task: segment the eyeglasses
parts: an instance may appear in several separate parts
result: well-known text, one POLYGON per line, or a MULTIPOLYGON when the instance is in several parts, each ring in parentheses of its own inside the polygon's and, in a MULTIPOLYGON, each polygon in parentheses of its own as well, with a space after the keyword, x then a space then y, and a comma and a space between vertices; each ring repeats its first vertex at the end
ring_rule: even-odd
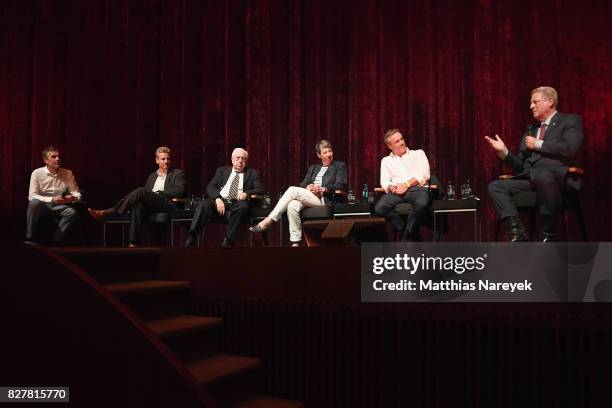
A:
POLYGON ((547 100, 543 100, 541 99, 539 100, 532 100, 531 103, 536 104, 546 101, 547 100))

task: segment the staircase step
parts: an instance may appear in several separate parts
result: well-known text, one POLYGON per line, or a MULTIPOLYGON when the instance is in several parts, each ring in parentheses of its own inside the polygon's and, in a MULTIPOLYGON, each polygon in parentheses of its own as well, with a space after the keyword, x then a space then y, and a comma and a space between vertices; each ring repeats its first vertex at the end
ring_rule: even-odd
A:
POLYGON ((189 369, 197 380, 199 382, 206 385, 212 385, 220 382, 232 377, 237 376, 255 369, 259 367, 261 363, 259 359, 250 357, 228 355, 222 354, 216 354, 216 355, 187 364, 189 369))
POLYGON ((153 321, 147 323, 150 329, 156 334, 161 337, 182 361, 187 362, 211 356, 217 352, 219 340, 217 334, 223 320, 221 318, 197 316, 183 315, 159 320, 153 321))
POLYGON ((152 331, 159 336, 166 338, 186 335, 190 333, 209 330, 218 328, 224 320, 220 318, 188 315, 182 315, 180 316, 172 317, 148 322, 147 324, 152 331))
POLYGON ((105 285, 106 288, 114 294, 118 296, 127 295, 144 295, 179 290, 184 290, 189 289, 190 282, 186 281, 175 281, 153 280, 144 280, 140 281, 136 281, 110 284, 105 285))
POLYGON ((89 275, 99 282, 104 284, 108 283, 141 280, 155 279, 159 277, 159 270, 161 255, 161 250, 158 248, 97 248, 93 249, 87 248, 67 247, 53 248, 52 251, 68 259, 80 267, 89 275))
POLYGON ((189 312, 190 304, 190 283, 186 281, 176 281, 146 280, 142 281, 109 284, 105 286, 108 290, 117 296, 124 304, 130 308, 142 319, 146 321, 150 321, 180 315, 184 315, 189 312))
POLYGON ((209 357, 186 364, 188 368, 194 376, 206 389, 211 395, 214 401, 221 407, 230 407, 247 400, 254 392, 255 374, 261 363, 259 359, 255 358, 221 354, 217 354, 209 357))
POLYGON ((263 396, 253 396, 247 400, 234 406, 234 408, 303 408, 304 406, 301 402, 297 401, 282 399, 274 398, 263 396))

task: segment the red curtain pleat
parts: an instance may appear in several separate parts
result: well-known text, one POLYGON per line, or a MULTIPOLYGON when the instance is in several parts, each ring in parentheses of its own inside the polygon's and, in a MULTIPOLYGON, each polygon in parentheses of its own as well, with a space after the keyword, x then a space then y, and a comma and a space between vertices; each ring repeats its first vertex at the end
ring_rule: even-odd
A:
MULTIPOLYGON (((333 141, 336 159, 347 161, 351 186, 359 192, 361 184, 378 185, 380 159, 388 152, 381 139, 387 128, 400 127, 410 147, 425 149, 434 175, 457 184, 469 178, 483 201, 484 238, 493 239, 496 217, 487 197, 486 185, 502 171, 497 159, 483 142, 483 135, 499 134, 514 150, 530 117, 528 106, 530 89, 543 84, 555 86, 560 93, 560 110, 582 114, 586 138, 580 161, 587 171, 584 203, 591 240, 610 240, 610 190, 597 186, 610 172, 611 64, 612 4, 602 1, 464 0, 460 1, 276 0, 163 1, 155 0, 4 0, 0 5, 0 151, 4 164, 0 179, 5 191, 0 202, 1 220, 16 240, 23 237, 28 180, 32 169, 41 165, 40 150, 51 143, 60 146, 66 167, 73 169, 92 206, 105 207, 145 180, 147 173, 154 169, 153 150, 161 144, 174 149, 174 163, 188 172, 191 192, 201 195, 216 166, 227 164, 232 148, 243 145, 250 151, 250 164, 262 172, 265 186, 273 195, 300 181, 308 165, 316 161, 313 144, 322 137, 333 141)), ((472 239, 471 220, 455 217, 447 240, 472 239)), ((572 220, 567 236, 578 241, 577 226, 572 220)))

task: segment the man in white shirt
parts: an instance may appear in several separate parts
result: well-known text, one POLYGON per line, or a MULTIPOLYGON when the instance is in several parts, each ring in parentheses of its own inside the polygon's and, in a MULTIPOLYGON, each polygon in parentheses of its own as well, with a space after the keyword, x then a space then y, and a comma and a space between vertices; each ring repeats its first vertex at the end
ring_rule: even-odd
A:
POLYGON ((375 207, 375 213, 386 217, 396 230, 402 232, 402 241, 420 241, 419 228, 427 213, 430 202, 429 190, 426 185, 430 177, 430 170, 428 160, 423 150, 409 150, 399 129, 390 129, 385 134, 384 141, 391 151, 390 155, 383 158, 381 162, 380 180, 381 186, 386 193, 378 202, 375 207), (394 210, 399 203, 409 203, 413 206, 411 211, 404 222, 399 214, 394 210))
POLYGON ((80 199, 81 195, 73 174, 70 170, 62 168, 59 149, 53 146, 48 146, 42 152, 42 158, 45 166, 35 169, 31 174, 28 197, 29 203, 27 214, 26 241, 35 241, 39 222, 42 216, 49 216, 60 219, 52 240, 58 244, 63 242, 67 232, 77 220, 77 213, 72 204, 80 199))

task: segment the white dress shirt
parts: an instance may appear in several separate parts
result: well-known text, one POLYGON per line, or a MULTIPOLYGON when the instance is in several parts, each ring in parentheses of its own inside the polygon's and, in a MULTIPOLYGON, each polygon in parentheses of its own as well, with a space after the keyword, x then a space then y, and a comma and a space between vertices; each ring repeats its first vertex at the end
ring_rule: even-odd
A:
POLYGON ((421 186, 425 185, 428 181, 430 177, 430 169, 428 161, 424 151, 420 149, 418 150, 408 150, 405 154, 400 157, 392 153, 388 156, 384 157, 381 162, 381 174, 380 183, 387 193, 389 185, 405 183, 414 177, 421 186))
POLYGON ((155 182, 153 187, 152 192, 164 191, 164 187, 167 174, 160 174, 159 169, 157 172, 158 176, 155 182))
MULTIPOLYGON (((546 124, 546 130, 547 132, 550 128, 550 122, 557 112, 558 111, 554 111, 545 121, 540 124, 540 129, 538 132, 537 139, 535 143, 535 149, 540 151, 544 142, 544 141, 541 137, 541 130, 542 132, 541 124, 544 123, 546 124)), ((546 133, 544 133, 544 137, 546 137, 546 133)))
POLYGON ((243 192, 243 190, 244 172, 238 173, 236 173, 235 169, 232 169, 232 171, 224 187, 221 189, 220 194, 223 199, 227 199, 229 192, 231 184, 236 174, 240 175, 239 176, 238 193, 243 192))
POLYGON ((44 202, 52 202, 54 197, 60 195, 68 189, 71 195, 77 199, 81 199, 81 194, 78 189, 73 173, 69 169, 59 168, 56 174, 51 173, 46 166, 34 170, 31 175, 29 188, 28 201, 35 199, 44 202))

